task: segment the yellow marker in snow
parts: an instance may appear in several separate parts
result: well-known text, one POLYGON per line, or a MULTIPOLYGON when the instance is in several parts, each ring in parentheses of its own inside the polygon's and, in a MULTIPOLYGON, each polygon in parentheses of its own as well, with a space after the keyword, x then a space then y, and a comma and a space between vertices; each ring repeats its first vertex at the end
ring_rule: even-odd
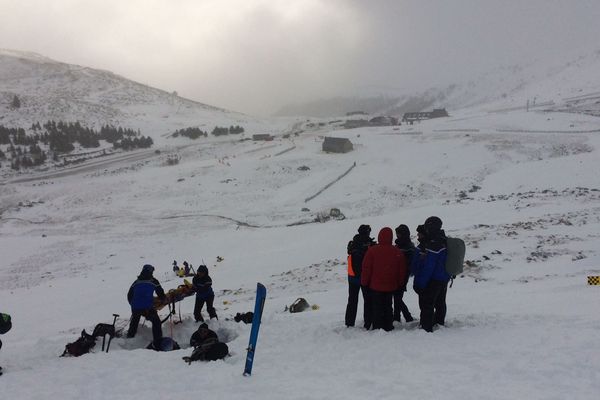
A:
POLYGON ((588 276, 588 285, 600 285, 600 276, 588 276))

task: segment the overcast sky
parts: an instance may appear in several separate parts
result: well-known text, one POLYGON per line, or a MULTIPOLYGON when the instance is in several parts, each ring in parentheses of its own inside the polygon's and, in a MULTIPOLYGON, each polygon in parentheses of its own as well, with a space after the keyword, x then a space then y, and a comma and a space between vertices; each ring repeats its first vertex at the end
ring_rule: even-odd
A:
POLYGON ((426 89, 432 85, 453 83, 500 65, 530 62, 534 59, 558 59, 600 49, 600 0, 236 0, 0 0, 0 48, 33 51, 60 61, 109 70, 131 79, 213 105, 253 114, 269 114, 285 104, 355 93, 375 94, 398 90, 426 89))

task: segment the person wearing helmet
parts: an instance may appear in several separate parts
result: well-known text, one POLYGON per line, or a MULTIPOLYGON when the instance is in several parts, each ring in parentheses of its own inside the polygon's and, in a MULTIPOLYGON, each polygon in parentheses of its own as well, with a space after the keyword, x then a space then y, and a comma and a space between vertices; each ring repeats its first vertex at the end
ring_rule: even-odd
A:
POLYGON ((157 279, 153 277, 154 267, 149 264, 144 265, 140 274, 130 288, 127 295, 127 298, 132 310, 129 329, 127 335, 128 338, 133 338, 136 334, 140 318, 143 316, 152 323, 153 340, 155 348, 159 348, 162 336, 161 322, 157 312, 153 306, 153 298, 154 292, 162 301, 166 297, 163 289, 157 279))

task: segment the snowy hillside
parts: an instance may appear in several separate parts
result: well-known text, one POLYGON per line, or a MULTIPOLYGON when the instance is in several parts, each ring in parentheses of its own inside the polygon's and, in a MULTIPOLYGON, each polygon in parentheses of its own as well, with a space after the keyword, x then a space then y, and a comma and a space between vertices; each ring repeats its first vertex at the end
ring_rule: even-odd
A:
MULTIPOLYGON (((181 159, 178 165, 167 166, 167 154, 151 154, 137 160, 126 158, 57 175, 0 185, 0 311, 13 314, 14 329, 1 337, 0 363, 6 372, 0 379, 3 397, 23 399, 159 399, 196 396, 218 399, 394 399, 404 397, 419 399, 595 399, 600 388, 600 356, 596 350, 600 326, 597 310, 600 288, 587 285, 587 275, 600 275, 600 178, 596 170, 600 147, 597 116, 518 110, 495 114, 473 107, 451 113, 453 117, 427 121, 413 126, 369 128, 331 131, 327 124, 284 140, 281 136, 271 142, 231 141, 184 142, 173 153, 181 159), (381 227, 407 224, 412 231, 430 215, 441 216, 447 233, 467 241, 467 267, 449 291, 447 324, 430 335, 418 329, 417 322, 396 324, 394 332, 370 332, 358 327, 346 328, 343 319, 347 295, 345 248, 361 223, 371 224, 375 235, 381 227), (163 334, 174 337, 184 349, 163 354, 144 349, 152 336, 147 322, 135 339, 115 338, 108 355, 99 351, 77 358, 59 358, 66 344, 99 322, 111 322, 111 313, 120 313, 123 327, 130 313, 125 294, 144 263, 151 263, 166 290, 182 283, 170 270, 173 259, 208 265, 216 293, 215 305, 220 319, 208 323, 229 346, 231 356, 219 362, 185 364, 180 357, 190 355, 189 338, 197 326, 192 317, 193 299, 181 302, 182 324, 164 323, 163 334), (250 327, 230 320, 238 312, 252 311, 254 290, 259 280, 269 290, 251 379, 241 377, 250 327), (321 151, 323 135, 350 138, 355 150, 345 154, 327 154, 321 151), (283 310, 300 296, 319 309, 293 315, 283 310), (326 218, 334 207, 340 210, 346 219, 326 218)), ((419 316, 416 294, 410 288, 405 297, 412 314, 419 316)))
POLYGON ((600 50, 573 58, 568 58, 559 63, 550 64, 539 60, 518 65, 507 66, 491 71, 462 85, 456 85, 444 101, 452 108, 461 108, 477 106, 492 112, 516 109, 526 109, 528 100, 530 108, 543 109, 562 109, 575 112, 585 111, 597 115, 600 106, 596 105, 592 110, 570 110, 572 105, 568 105, 574 98, 596 96, 600 90, 600 83, 597 72, 600 67, 600 50))
POLYGON ((140 129, 143 135, 151 136, 155 142, 178 129, 194 126, 210 131, 215 125, 243 125, 251 132, 256 131, 260 133, 267 127, 261 120, 241 114, 213 107, 177 96, 176 92, 170 93, 128 80, 111 72, 58 62, 37 54, 0 49, 0 124, 9 127, 20 127, 27 128, 36 122, 44 123, 49 120, 72 122, 79 121, 92 128, 98 128, 103 125, 110 125, 133 129, 140 129), (15 95, 20 101, 20 106, 17 110, 10 106, 15 95))
POLYGON ((597 71, 600 67, 600 50, 588 54, 566 59, 558 63, 549 63, 541 60, 537 60, 499 67, 483 74, 475 75, 466 81, 424 89, 429 86, 427 82, 422 82, 420 90, 378 89, 370 89, 371 93, 358 97, 341 97, 330 99, 323 99, 305 104, 289 105, 278 111, 277 115, 306 115, 320 117, 336 115, 340 116, 352 111, 361 110, 373 115, 391 115, 400 117, 406 112, 429 110, 433 108, 446 108, 451 111, 469 108, 475 108, 491 112, 501 112, 519 109, 526 110, 528 101, 531 109, 548 109, 596 115, 600 115, 600 82, 597 71))

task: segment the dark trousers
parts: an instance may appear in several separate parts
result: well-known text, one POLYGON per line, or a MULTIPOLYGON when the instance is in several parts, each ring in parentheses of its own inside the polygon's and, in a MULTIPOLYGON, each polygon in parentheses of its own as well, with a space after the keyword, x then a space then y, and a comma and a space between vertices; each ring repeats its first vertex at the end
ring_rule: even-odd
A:
POLYGON ((393 317, 392 304, 393 292, 382 292, 371 290, 371 294, 373 322, 373 329, 383 329, 387 331, 393 330, 393 317))
POLYGON ((345 322, 346 326, 354 326, 357 313, 359 297, 359 293, 362 292, 363 300, 363 308, 364 326, 366 329, 370 329, 372 322, 372 307, 370 303, 369 289, 361 286, 349 280, 349 284, 348 299, 345 316, 345 322))
POLYGON ((194 316, 196 321, 204 321, 203 317, 201 312, 204 305, 206 303, 209 316, 211 319, 214 318, 218 319, 215 309, 213 305, 214 299, 214 294, 206 298, 203 298, 196 296, 194 311, 194 316))
POLYGON ((156 310, 152 309, 148 310, 132 310, 132 316, 131 316, 129 329, 126 337, 135 337, 138 327, 141 316, 143 316, 152 323, 153 340, 155 348, 159 348, 162 336, 161 320, 156 310))
POLYGON ((425 289, 420 290, 419 296, 420 316, 420 327, 428 332, 432 332, 434 324, 444 325, 447 307, 446 306, 446 295, 448 282, 431 280, 425 289))
POLYGON ((403 300, 403 296, 405 292, 405 288, 401 288, 394 292, 393 296, 394 310, 394 315, 393 319, 396 321, 401 321, 401 314, 404 318, 408 323, 414 319, 413 318, 407 306, 403 300))

